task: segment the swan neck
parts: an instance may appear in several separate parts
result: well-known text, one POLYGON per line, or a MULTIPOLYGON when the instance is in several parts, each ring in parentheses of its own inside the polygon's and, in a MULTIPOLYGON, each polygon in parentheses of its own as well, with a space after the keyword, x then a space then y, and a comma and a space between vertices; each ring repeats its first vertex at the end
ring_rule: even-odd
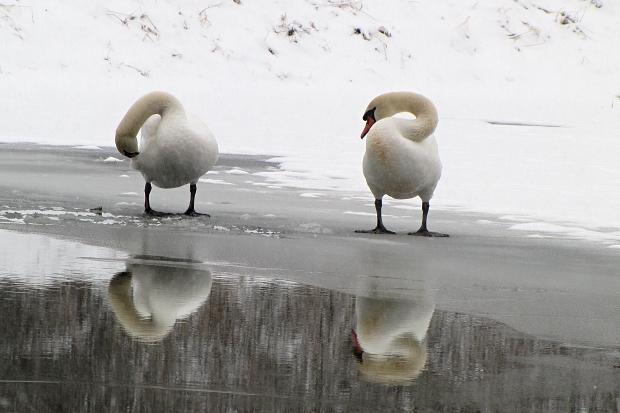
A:
POLYGON ((376 115, 377 120, 395 115, 399 113, 406 112, 413 114, 416 118, 405 122, 407 126, 405 135, 410 139, 420 141, 431 135, 436 129, 438 122, 438 114, 435 105, 427 98, 419 94, 408 92, 392 92, 376 98, 377 103, 370 103, 369 108, 374 104, 377 108, 376 115))
POLYGON ((184 111, 181 103, 172 95, 164 92, 152 92, 138 99, 129 109, 117 127, 115 140, 117 148, 123 155, 126 152, 138 152, 138 144, 137 135, 140 129, 149 117, 153 115, 158 114, 164 117, 168 112, 175 111, 184 111))

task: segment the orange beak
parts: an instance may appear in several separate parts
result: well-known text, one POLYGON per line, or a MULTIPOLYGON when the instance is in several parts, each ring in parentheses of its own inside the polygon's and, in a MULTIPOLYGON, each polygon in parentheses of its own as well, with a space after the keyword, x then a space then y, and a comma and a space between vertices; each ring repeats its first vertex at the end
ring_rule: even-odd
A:
POLYGON ((367 118, 367 122, 365 127, 361 135, 361 139, 363 139, 367 133, 368 133, 372 126, 376 121, 375 120, 372 116, 370 116, 367 118))

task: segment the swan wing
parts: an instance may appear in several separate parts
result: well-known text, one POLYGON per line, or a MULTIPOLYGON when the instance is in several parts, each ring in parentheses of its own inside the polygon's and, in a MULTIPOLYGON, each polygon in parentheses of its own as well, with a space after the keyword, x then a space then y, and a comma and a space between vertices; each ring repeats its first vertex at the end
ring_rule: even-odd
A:
POLYGON ((432 195, 441 175, 442 168, 436 141, 432 135, 420 142, 412 141, 401 134, 400 120, 394 123, 394 118, 387 118, 375 123, 367 136, 366 149, 363 164, 364 175, 371 190, 377 199, 386 194, 397 199, 404 199, 419 196, 425 201, 429 200, 432 195))
POLYGON ((143 125, 141 129, 141 135, 140 150, 143 151, 145 150, 149 143, 155 140, 157 136, 157 132, 161 119, 161 115, 156 114, 149 117, 143 125))

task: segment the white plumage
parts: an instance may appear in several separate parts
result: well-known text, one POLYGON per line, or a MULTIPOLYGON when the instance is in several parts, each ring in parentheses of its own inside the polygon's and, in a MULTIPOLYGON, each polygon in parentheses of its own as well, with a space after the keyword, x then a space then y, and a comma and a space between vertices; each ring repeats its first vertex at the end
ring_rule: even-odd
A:
POLYGON ((422 199, 423 216, 422 225, 418 231, 409 235, 438 236, 447 236, 443 234, 427 231, 426 223, 430 200, 441 176, 442 165, 440 159, 436 140, 433 134, 438 122, 438 117, 436 109, 432 102, 421 95, 409 92, 393 92, 381 95, 372 100, 366 109, 363 119, 368 121, 361 137, 366 137, 366 151, 363 161, 363 172, 369 187, 375 198, 375 205, 377 213, 377 226, 374 230, 356 232, 393 233, 384 227, 381 216, 382 199, 385 194, 397 199, 406 199, 418 196, 422 199), (391 117, 400 112, 409 112, 416 116, 415 120, 391 117))
POLYGON ((173 327, 177 320, 184 319, 188 317, 198 309, 207 299, 210 293, 212 285, 212 276, 208 270, 198 269, 176 262, 172 264, 165 262, 153 264, 139 260, 133 260, 127 264, 127 271, 115 275, 110 281, 108 289, 110 303, 115 314, 127 332, 139 340, 154 341, 162 339, 173 327))
POLYGON ((131 158, 131 167, 141 172, 146 182, 145 189, 145 213, 156 213, 150 207, 149 196, 152 184, 161 188, 174 188, 190 184, 190 205, 185 213, 189 215, 199 215, 194 209, 196 185, 200 177, 210 170, 218 159, 218 145, 209 128, 199 119, 186 113, 181 103, 171 94, 163 92, 152 92, 138 99, 128 111, 116 130, 116 146, 120 153, 131 158), (139 148, 136 136, 141 128, 142 134, 139 148))

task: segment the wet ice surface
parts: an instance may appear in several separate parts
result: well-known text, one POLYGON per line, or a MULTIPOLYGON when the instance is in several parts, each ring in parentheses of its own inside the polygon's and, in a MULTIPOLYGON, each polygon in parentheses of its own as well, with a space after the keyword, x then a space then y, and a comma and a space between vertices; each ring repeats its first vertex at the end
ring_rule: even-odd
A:
POLYGON ((357 295, 255 273, 250 269, 235 270, 235 264, 145 255, 130 256, 115 250, 29 234, 1 231, 3 263, 0 267, 0 301, 3 316, 0 325, 0 407, 4 411, 111 411, 409 411, 416 409, 427 411, 524 411, 617 410, 620 358, 618 349, 573 345, 534 337, 487 318, 438 309, 425 280, 415 277, 397 281, 366 277, 358 279, 357 295), (351 331, 355 331, 363 352, 357 355, 351 331))
MULTIPOLYGON (((386 202, 386 223, 400 235, 381 237, 354 234, 354 229, 374 225, 372 199, 333 193, 282 188, 255 175, 275 166, 262 159, 224 156, 208 179, 230 183, 199 182, 197 209, 213 217, 188 218, 177 215, 155 218, 141 215, 143 181, 122 162, 111 162, 107 153, 59 150, 40 155, 21 150, 5 156, 0 168, 0 411, 412 411, 617 411, 620 385, 620 313, 618 302, 618 252, 601 244, 522 236, 522 231, 508 231, 516 222, 431 210, 430 226, 453 235, 448 240, 421 239, 402 235, 420 224, 418 207, 386 202)), ((188 200, 187 187, 172 191, 155 189, 151 202, 164 211, 183 212, 188 200)))

